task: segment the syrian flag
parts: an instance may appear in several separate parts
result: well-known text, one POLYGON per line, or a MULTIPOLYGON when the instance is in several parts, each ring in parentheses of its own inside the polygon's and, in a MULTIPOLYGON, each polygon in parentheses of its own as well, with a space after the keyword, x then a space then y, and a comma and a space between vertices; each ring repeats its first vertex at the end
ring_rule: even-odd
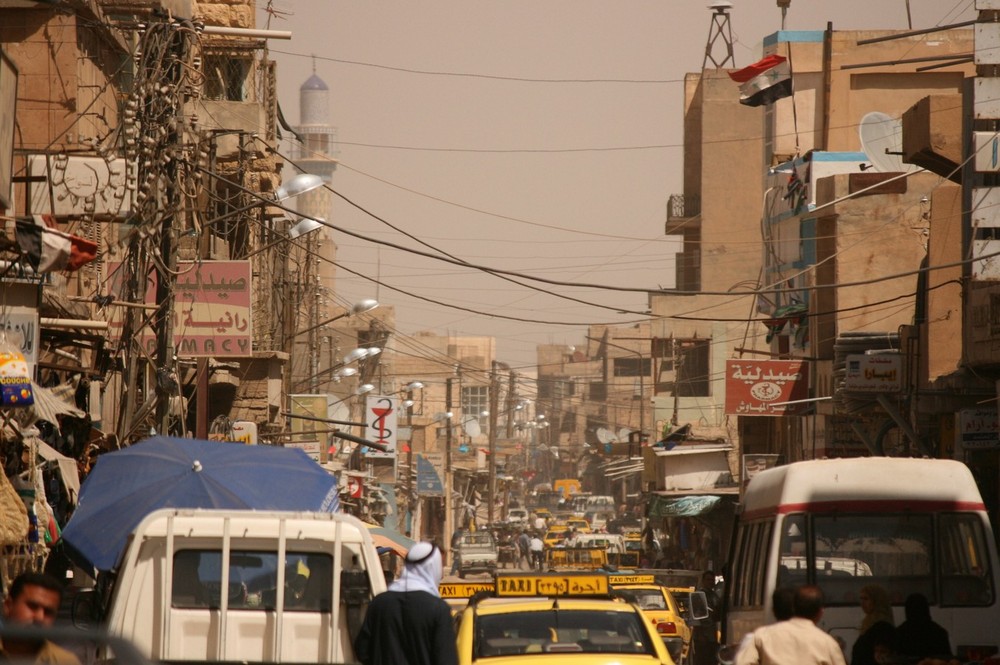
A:
POLYGON ((17 241, 28 262, 36 273, 42 273, 62 271, 75 271, 97 258, 97 243, 58 230, 54 218, 49 215, 35 215, 30 219, 20 219, 16 221, 16 235, 17 241))
POLYGON ((755 107, 773 103, 792 94, 792 85, 791 72, 786 58, 779 55, 770 55, 757 62, 737 71, 729 73, 730 78, 740 84, 740 104, 755 107))

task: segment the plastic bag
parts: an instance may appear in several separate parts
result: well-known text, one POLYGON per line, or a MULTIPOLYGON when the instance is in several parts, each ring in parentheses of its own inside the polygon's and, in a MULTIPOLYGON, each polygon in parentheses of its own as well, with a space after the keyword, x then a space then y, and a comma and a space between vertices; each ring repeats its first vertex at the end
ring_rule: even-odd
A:
POLYGON ((13 408, 25 408, 34 404, 34 399, 30 376, 25 358, 21 351, 7 340, 5 336, 0 338, 0 407, 13 408))

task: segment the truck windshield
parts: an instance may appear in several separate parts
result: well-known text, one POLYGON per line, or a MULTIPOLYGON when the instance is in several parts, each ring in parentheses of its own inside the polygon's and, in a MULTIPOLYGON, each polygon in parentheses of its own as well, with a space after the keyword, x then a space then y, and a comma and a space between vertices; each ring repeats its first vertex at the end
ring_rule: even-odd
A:
MULTIPOLYGON (((278 554, 272 551, 232 550, 229 559, 228 608, 236 610, 274 610, 277 605, 278 554)), ((185 609, 222 607, 222 552, 215 550, 178 550, 174 556, 171 604, 174 608, 185 609)), ((331 611, 333 557, 326 553, 287 552, 284 561, 284 607, 290 611, 331 611)))
POLYGON ((931 604, 984 606, 992 604, 994 592, 988 568, 988 553, 982 523, 976 515, 959 513, 911 514, 862 514, 812 515, 810 531, 805 515, 791 515, 783 522, 778 577, 778 585, 793 585, 812 580, 822 588, 828 605, 858 605, 862 587, 873 584, 885 588, 894 604, 901 604, 910 593, 919 592, 926 596, 931 604), (935 535, 935 518, 939 526, 935 535))

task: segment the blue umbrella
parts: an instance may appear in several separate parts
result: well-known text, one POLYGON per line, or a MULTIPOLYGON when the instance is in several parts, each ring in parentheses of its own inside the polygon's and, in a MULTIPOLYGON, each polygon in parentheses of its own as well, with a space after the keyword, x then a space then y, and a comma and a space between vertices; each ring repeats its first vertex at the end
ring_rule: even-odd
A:
POLYGON ((78 506, 62 533, 62 539, 72 554, 77 554, 99 570, 110 570, 117 564, 130 534, 143 518, 154 510, 167 507, 233 509, 335 511, 339 509, 337 481, 301 450, 160 436, 152 438, 115 452, 102 455, 81 487, 78 506))

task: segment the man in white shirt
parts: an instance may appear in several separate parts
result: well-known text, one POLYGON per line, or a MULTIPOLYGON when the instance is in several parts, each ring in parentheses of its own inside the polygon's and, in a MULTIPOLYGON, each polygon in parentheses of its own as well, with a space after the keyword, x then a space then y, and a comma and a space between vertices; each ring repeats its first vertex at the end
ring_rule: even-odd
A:
POLYGON ((543 550, 544 552, 544 543, 537 533, 530 539, 531 566, 533 569, 542 570, 544 561, 543 550))
POLYGON ((822 592, 818 586, 806 585, 796 589, 794 601, 794 615, 791 619, 759 628, 753 634, 753 639, 740 650, 736 657, 734 665, 845 665, 845 659, 837 640, 815 625, 822 618, 824 600, 822 592))

